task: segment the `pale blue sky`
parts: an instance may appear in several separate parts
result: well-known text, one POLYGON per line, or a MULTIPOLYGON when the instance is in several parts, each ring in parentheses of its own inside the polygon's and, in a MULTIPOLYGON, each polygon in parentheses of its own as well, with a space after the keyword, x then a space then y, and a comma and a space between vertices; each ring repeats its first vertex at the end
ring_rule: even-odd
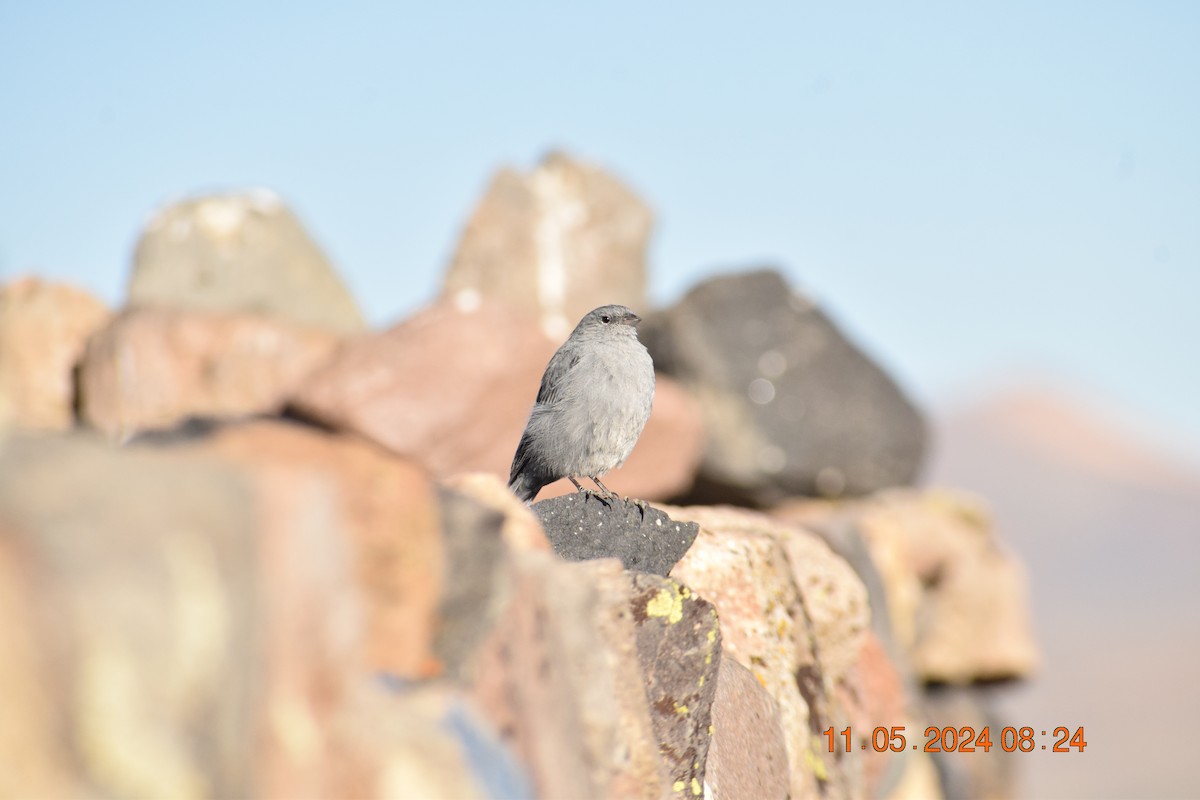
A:
POLYGON ((722 4, 609 2, 585 9, 555 3, 458 4, 9 2, 0 7, 0 279, 32 270, 85 285, 113 304, 119 300, 139 227, 167 199, 218 187, 265 186, 280 191, 336 262, 373 322, 383 325, 432 296, 463 219, 498 164, 529 165, 556 146, 611 167, 637 189, 660 213, 651 259, 652 297, 666 303, 714 268, 772 262, 819 299, 922 400, 935 404, 1013 370, 1041 372, 1130 408, 1200 449, 1200 2, 1119 2, 722 4))

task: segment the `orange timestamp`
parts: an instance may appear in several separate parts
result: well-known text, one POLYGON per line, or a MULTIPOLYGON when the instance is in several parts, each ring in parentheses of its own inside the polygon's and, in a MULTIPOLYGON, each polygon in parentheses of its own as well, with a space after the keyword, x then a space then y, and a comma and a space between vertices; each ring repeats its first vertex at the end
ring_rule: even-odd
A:
MULTIPOLYGON (((1082 725, 1073 731, 1065 726, 1054 727, 1051 733, 1041 729, 1040 734, 1032 727, 1005 727, 1000 730, 997 740, 993 741, 990 726, 986 726, 977 732, 974 727, 930 726, 924 729, 923 752, 957 752, 961 753, 988 752, 996 745, 1005 752, 1031 752, 1037 749, 1058 753, 1076 751, 1082 753, 1087 745, 1082 725)), ((859 750, 900 752, 909 749, 904 726, 880 727, 874 728, 868 741, 858 741, 859 750)), ((840 743, 844 752, 852 752, 854 741, 851 728, 847 727, 837 733, 832 725, 823 732, 828 744, 828 752, 833 753, 840 743)), ((911 744, 911 750, 921 750, 921 744, 911 744)))

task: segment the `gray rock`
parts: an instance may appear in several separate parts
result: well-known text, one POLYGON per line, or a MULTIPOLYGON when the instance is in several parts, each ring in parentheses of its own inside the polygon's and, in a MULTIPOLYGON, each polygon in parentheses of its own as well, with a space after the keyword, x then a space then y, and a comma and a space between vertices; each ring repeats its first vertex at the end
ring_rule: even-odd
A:
POLYGON ((259 313, 344 334, 364 329, 363 318, 349 290, 298 220, 276 195, 263 189, 245 192, 197 197, 162 208, 149 222, 137 247, 128 292, 130 306, 259 313))
POLYGON ((633 590, 631 606, 637 633, 637 650, 644 677, 651 718, 659 744, 659 753, 673 786, 683 786, 682 796, 695 796, 703 785, 710 740, 711 709, 716 692, 722 642, 716 608, 675 580, 642 573, 631 573, 633 590))
POLYGON ((647 318, 639 331, 659 371, 679 379, 701 401, 709 437, 697 484, 684 500, 697 503, 732 503, 763 506, 797 494, 834 496, 865 494, 886 487, 912 483, 919 471, 926 450, 927 428, 921 414, 888 375, 842 334, 835 324, 809 300, 793 292, 778 273, 767 270, 713 278, 695 287, 673 308, 647 318))
POLYGON ((572 561, 606 558, 618 558, 625 569, 665 576, 684 555, 699 533, 699 526, 694 523, 674 521, 664 512, 649 505, 644 509, 629 501, 617 499, 607 502, 594 495, 585 495, 577 492, 537 503, 532 507, 559 557, 572 561))
POLYGON ((506 168, 499 171, 469 219, 445 279, 444 291, 458 301, 471 303, 485 297, 528 312, 552 338, 563 339, 579 319, 597 305, 616 302, 638 309, 645 308, 645 255, 653 214, 632 190, 603 170, 553 152, 527 176, 506 168))

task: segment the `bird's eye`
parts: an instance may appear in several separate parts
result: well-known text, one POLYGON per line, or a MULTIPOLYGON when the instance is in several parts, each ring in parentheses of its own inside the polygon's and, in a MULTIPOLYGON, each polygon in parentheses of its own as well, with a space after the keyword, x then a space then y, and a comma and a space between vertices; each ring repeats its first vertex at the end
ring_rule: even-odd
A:
POLYGON ((611 315, 605 314, 600 317, 602 323, 607 324, 611 323, 611 315))

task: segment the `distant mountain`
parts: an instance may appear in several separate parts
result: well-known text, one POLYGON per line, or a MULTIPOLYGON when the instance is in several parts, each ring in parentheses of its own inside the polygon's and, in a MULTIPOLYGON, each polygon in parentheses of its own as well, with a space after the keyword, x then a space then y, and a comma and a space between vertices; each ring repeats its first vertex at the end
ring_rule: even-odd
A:
POLYGON ((1096 410, 1094 404, 1056 390, 1026 387, 1004 392, 945 415, 936 425, 938 439, 927 482, 978 491, 991 506, 1003 541, 1021 555, 1030 572, 1035 616, 1046 661, 1039 679, 1012 699, 1009 719, 1017 725, 1084 727, 1089 745, 1083 756, 1037 752, 1024 760, 1027 797, 1197 796, 1200 792, 1200 778, 1173 746, 1195 740, 1195 721, 1200 714, 1200 574, 1200 471, 1148 440, 1138 428, 1096 410))

